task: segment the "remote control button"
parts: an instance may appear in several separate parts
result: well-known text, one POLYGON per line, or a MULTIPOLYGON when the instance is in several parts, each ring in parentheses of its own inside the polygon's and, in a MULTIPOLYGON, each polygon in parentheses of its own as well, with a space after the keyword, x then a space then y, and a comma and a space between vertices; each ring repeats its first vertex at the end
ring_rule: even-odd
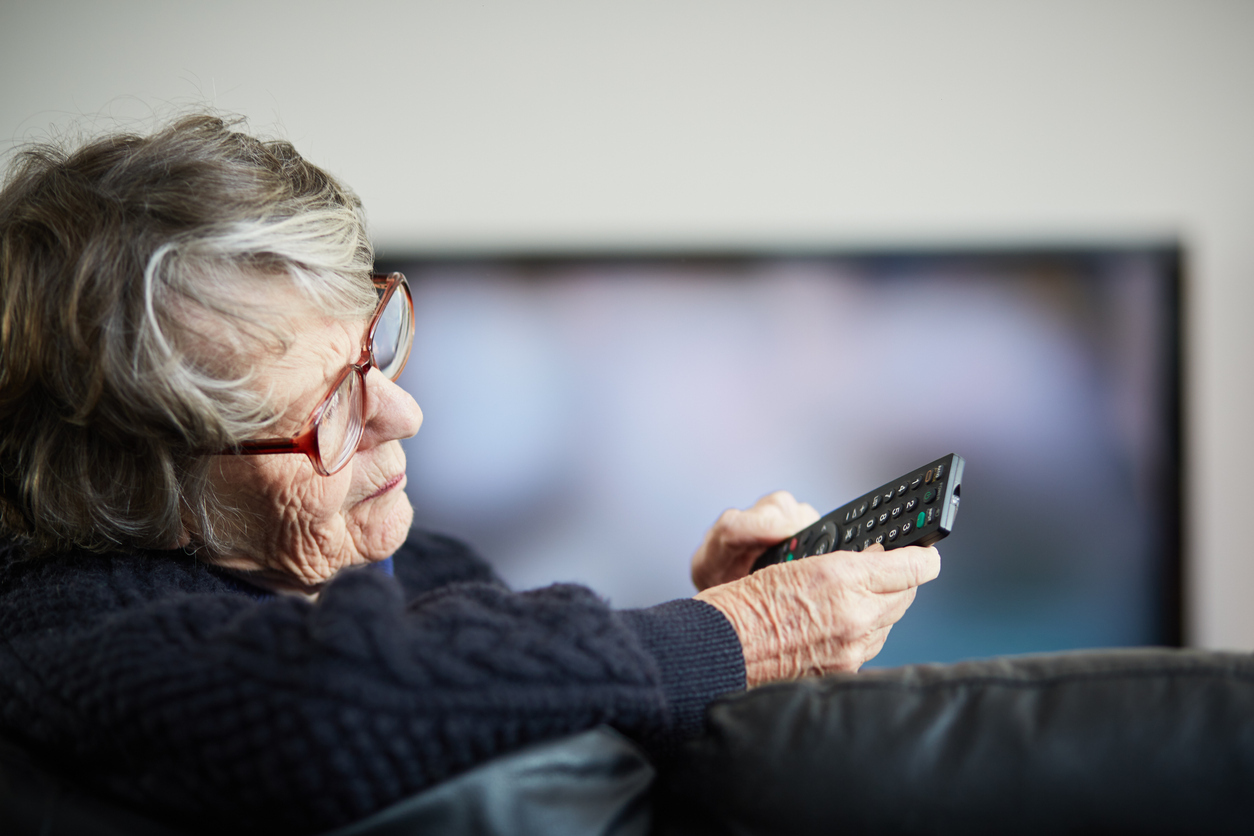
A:
POLYGON ((818 555, 825 554, 830 551, 835 543, 838 533, 833 523, 829 521, 823 523, 819 531, 817 540, 810 549, 808 553, 818 555))
POLYGON ((936 466, 936 479, 939 480, 943 477, 945 469, 945 464, 941 464, 936 466))
POLYGON ((791 551, 795 551, 797 547, 797 538, 793 537, 790 542, 788 548, 791 551))
POLYGON ((913 481, 910 484, 910 489, 913 490, 918 489, 922 483, 922 477, 915 477, 913 481))
POLYGON ((867 502, 864 501, 858 508, 856 516, 860 517, 865 514, 868 508, 867 502))
POLYGON ((881 526, 887 523, 889 516, 889 512, 884 512, 878 517, 878 522, 881 526))
POLYGON ((858 549, 858 551, 864 550, 870 547, 873 542, 871 538, 867 538, 862 541, 861 548, 858 549))
POLYGON ((855 525, 855 527, 847 528, 842 541, 846 544, 850 543, 856 535, 858 529, 855 525))
POLYGON ((878 544, 882 545, 885 539, 885 534, 881 533, 875 537, 874 542, 878 544))
POLYGON ((920 528, 924 526, 927 519, 927 515, 922 511, 920 511, 917 516, 915 523, 915 526, 920 528))
POLYGON ((933 488, 928 490, 923 497, 924 504, 929 504, 935 501, 939 493, 937 489, 933 488))
POLYGON ((909 512, 913 511, 918 504, 918 497, 913 497, 909 499, 905 505, 905 511, 909 512))
POLYGON ((863 525, 864 532, 868 532, 875 526, 876 518, 872 516, 867 519, 863 525))
POLYGON ((897 537, 899 532, 897 528, 892 528, 888 533, 887 538, 889 542, 894 541, 897 537))
POLYGON ((898 518, 902 513, 902 506, 898 505, 892 509, 891 513, 891 517, 894 519, 898 518))
POLYGON ((939 521, 941 515, 939 507, 929 508, 927 514, 927 522, 930 524, 935 521, 939 521))
POLYGON ((901 526, 901 534, 904 536, 908 534, 912 530, 913 526, 911 522, 908 520, 903 522, 901 526))
POLYGON ((785 562, 790 562, 794 561, 795 557, 794 554, 790 553, 786 556, 785 562))
POLYGON ((881 497, 877 494, 872 500, 870 505, 871 509, 876 509, 880 506, 881 502, 881 497))
POLYGON ((930 468, 926 473, 923 480, 925 484, 929 484, 933 481, 934 477, 934 471, 930 468))
POLYGON ((895 495, 895 491, 890 488, 883 496, 884 503, 891 502, 895 495))
POLYGON ((899 497, 904 496, 908 489, 908 483, 903 483, 898 486, 896 492, 896 496, 899 497))

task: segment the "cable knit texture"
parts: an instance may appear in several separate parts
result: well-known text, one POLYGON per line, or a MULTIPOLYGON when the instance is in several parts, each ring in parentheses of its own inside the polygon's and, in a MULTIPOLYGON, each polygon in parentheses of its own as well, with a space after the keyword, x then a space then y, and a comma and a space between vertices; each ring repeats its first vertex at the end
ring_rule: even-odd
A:
POLYGON ((743 658, 734 631, 717 610, 697 600, 676 601, 646 610, 616 612, 586 588, 564 585, 514 594, 467 548, 446 538, 415 531, 394 558, 394 576, 368 569, 346 571, 325 587, 317 601, 267 594, 177 551, 98 556, 80 553, 26 561, 12 548, 0 552, 0 723, 6 736, 33 749, 93 788, 172 820, 206 830, 313 832, 348 823, 493 757, 525 745, 607 723, 658 753, 698 731, 709 700, 744 686, 743 658))

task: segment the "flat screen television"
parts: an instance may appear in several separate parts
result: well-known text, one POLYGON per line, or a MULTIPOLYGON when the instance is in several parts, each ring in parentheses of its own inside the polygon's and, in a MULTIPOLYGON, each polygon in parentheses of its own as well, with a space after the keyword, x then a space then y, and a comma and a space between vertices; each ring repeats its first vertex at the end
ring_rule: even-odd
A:
POLYGON ((1180 252, 1174 244, 1132 247, 821 253, 479 255, 391 258, 377 266, 405 271, 414 289, 417 328, 413 354, 401 380, 426 413, 422 432, 407 443, 408 485, 418 524, 466 539, 517 589, 567 581, 587 584, 620 607, 638 607, 692 594, 688 558, 723 508, 747 506, 771 490, 787 489, 823 513, 916 466, 953 451, 966 459, 962 506, 952 535, 940 544, 944 567, 939 579, 924 588, 874 664, 892 665, 1099 646, 1178 645, 1181 641, 1180 252))

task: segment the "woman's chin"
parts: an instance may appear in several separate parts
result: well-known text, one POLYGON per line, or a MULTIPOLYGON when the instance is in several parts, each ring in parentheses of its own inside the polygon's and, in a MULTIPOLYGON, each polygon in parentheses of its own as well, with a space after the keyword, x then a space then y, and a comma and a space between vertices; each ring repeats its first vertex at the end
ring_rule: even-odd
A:
POLYGON ((366 562, 375 562, 383 560, 395 553, 406 540, 413 520, 414 511, 411 502, 403 490, 395 490, 372 501, 361 529, 360 541, 364 546, 362 555, 366 562))

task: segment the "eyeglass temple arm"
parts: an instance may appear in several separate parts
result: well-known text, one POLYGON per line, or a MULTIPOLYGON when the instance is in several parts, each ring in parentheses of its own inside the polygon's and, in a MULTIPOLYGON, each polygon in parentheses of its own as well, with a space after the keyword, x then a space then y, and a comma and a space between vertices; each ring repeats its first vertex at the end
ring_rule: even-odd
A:
POLYGON ((312 451, 312 432, 308 437, 304 436, 292 439, 274 438, 243 441, 233 447, 232 452, 242 455, 252 455, 286 453, 308 453, 312 451))

